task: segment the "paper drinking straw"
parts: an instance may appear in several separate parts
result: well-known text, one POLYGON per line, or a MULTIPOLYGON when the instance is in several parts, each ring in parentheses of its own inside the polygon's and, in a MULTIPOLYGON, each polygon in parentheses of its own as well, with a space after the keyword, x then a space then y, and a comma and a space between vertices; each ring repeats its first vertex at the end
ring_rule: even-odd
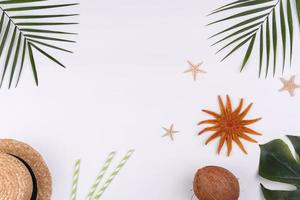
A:
POLYGON ((72 185, 71 196, 71 200, 76 200, 77 196, 78 180, 79 180, 80 166, 81 162, 80 160, 76 160, 74 169, 73 178, 72 185))
POLYGON ((122 159, 121 161, 110 176, 109 177, 102 187, 99 189, 94 198, 94 200, 96 200, 100 199, 100 198, 111 183, 118 174, 120 171, 124 166, 128 160, 134 152, 134 150, 129 150, 126 154, 122 159))
POLYGON ((107 170, 116 154, 116 152, 111 152, 107 157, 107 158, 100 171, 89 192, 86 198, 87 200, 91 200, 95 192, 104 176, 107 170))

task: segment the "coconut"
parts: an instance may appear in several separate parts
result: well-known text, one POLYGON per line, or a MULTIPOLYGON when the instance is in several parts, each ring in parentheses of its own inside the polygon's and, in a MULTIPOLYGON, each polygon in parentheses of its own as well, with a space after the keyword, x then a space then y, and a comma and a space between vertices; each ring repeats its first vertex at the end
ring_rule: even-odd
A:
POLYGON ((228 170, 221 167, 213 166, 208 166, 198 170, 195 176, 194 181, 193 187, 196 197, 200 200, 237 200, 239 196, 239 184, 237 178, 228 170))

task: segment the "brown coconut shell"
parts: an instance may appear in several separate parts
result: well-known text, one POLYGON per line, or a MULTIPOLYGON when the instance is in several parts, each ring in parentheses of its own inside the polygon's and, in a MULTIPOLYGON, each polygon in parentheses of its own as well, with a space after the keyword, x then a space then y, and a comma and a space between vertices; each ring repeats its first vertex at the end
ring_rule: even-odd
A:
POLYGON ((238 200, 240 192, 239 185, 237 178, 228 170, 221 167, 213 166, 209 166, 198 170, 195 176, 193 186, 194 192, 196 196, 199 200, 238 200))
MULTIPOLYGON (((36 197, 36 199, 41 200, 50 200, 52 191, 52 179, 48 168, 44 160, 40 154, 34 149, 30 146, 22 142, 10 139, 0 139, 0 153, 9 155, 13 157, 18 160, 18 163, 23 163, 27 169, 27 173, 24 172, 18 175, 17 180, 23 178, 25 182, 28 177, 28 172, 30 175, 30 180, 33 182, 27 186, 32 188, 27 190, 31 192, 30 196, 36 197)), ((0 188, 4 184, 10 184, 10 182, 15 181, 14 177, 0 180, 0 188)), ((13 191, 6 191, 4 187, 0 189, 0 199, 7 199, 5 198, 1 198, 1 193, 18 192, 18 187, 10 189, 13 191)), ((11 165, 4 163, 3 167, 11 168, 11 165)), ((12 198, 7 198, 10 200, 16 200, 18 199, 12 198)), ((21 200, 27 200, 25 197, 21 200)), ((17 171, 13 172, 17 174, 17 171)))

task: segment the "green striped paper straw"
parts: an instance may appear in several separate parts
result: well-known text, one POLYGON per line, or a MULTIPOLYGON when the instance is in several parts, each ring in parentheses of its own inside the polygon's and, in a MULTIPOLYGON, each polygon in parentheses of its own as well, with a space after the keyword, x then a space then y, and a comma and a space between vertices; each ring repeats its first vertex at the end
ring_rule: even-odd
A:
POLYGON ((100 189, 96 194, 94 198, 94 200, 96 200, 100 199, 100 198, 111 183, 118 174, 120 171, 124 166, 128 160, 134 152, 134 150, 129 150, 126 154, 122 159, 111 175, 109 177, 102 187, 100 189))
POLYGON ((104 176, 107 170, 116 154, 116 152, 111 152, 107 157, 107 158, 100 171, 89 192, 86 198, 87 200, 91 200, 95 192, 104 176))
POLYGON ((73 178, 72 185, 71 196, 71 200, 76 200, 77 196, 77 192, 78 184, 80 169, 81 160, 76 160, 74 168, 73 178))

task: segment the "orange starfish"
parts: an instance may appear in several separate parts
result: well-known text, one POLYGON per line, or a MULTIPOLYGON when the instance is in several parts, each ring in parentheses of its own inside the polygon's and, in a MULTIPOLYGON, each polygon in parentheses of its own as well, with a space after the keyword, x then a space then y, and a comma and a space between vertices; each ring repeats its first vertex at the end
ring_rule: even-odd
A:
POLYGON ((243 145, 240 140, 241 138, 250 142, 256 143, 258 142, 247 135, 248 134, 257 135, 261 135, 261 134, 251 129, 246 127, 246 126, 254 123, 262 119, 258 118, 249 120, 243 120, 248 113, 252 107, 252 103, 246 107, 246 109, 242 111, 243 103, 243 99, 240 100, 238 107, 234 110, 232 110, 232 106, 231 101, 228 95, 226 97, 227 101, 225 106, 220 96, 218 96, 219 105, 221 112, 220 114, 207 110, 201 110, 204 112, 214 117, 214 119, 204 120, 206 121, 202 121, 197 125, 208 124, 212 124, 213 126, 205 128, 199 132, 199 135, 209 131, 214 131, 214 134, 209 137, 205 144, 207 144, 218 137, 220 137, 218 148, 218 154, 219 154, 226 140, 227 148, 227 155, 229 156, 231 152, 232 148, 232 142, 234 141, 245 154, 247 153, 243 145))

